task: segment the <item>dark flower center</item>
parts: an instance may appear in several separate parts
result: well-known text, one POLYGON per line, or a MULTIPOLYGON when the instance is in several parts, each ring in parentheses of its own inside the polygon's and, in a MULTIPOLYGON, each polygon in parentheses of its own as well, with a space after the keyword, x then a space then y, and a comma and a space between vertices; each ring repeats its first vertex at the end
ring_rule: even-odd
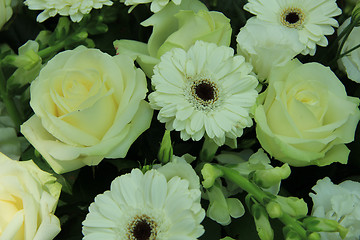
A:
POLYGON ((151 227, 147 221, 143 219, 142 219, 134 226, 133 231, 133 236, 138 240, 147 240, 150 238, 151 234, 151 227))
POLYGON ((137 214, 133 220, 133 221, 129 223, 128 228, 128 240, 156 240, 157 232, 157 225, 155 221, 147 215, 143 215, 139 216, 137 214))
POLYGON ((285 18, 286 21, 291 24, 294 24, 300 20, 299 16, 297 12, 291 12, 287 14, 285 18))
POLYGON ((195 93, 198 97, 204 101, 210 101, 214 99, 215 97, 215 91, 213 85, 207 82, 203 82, 195 86, 195 93))
POLYGON ((284 9, 281 14, 280 19, 281 23, 285 26, 291 28, 301 29, 303 26, 305 16, 303 11, 299 8, 289 7, 291 8, 284 9))
POLYGON ((189 84, 190 89, 186 89, 185 94, 187 97, 187 99, 197 110, 206 112, 211 111, 218 106, 219 102, 218 100, 220 91, 216 83, 212 81, 211 81, 207 78, 205 78, 201 77, 195 80, 189 78, 190 81, 189 84))

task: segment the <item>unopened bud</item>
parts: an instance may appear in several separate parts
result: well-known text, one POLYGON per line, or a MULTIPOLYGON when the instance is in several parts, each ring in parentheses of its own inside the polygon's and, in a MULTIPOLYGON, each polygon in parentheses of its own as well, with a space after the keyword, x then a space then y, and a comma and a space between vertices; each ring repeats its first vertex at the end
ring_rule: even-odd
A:
POLYGON ((264 207, 259 204, 253 204, 251 207, 252 214, 254 217, 254 219, 257 231, 260 239, 263 240, 273 240, 274 236, 274 233, 269 221, 267 213, 264 207))
POLYGON ((219 169, 208 163, 206 163, 203 167, 201 171, 204 181, 202 181, 202 184, 204 188, 209 188, 213 186, 215 181, 217 178, 222 176, 223 174, 223 172, 219 169))
POLYGON ((339 232, 341 238, 344 239, 348 232, 348 229, 344 227, 337 222, 337 221, 329 219, 314 217, 308 217, 303 220, 303 221, 305 228, 312 232, 339 232))
POLYGON ((321 240, 321 236, 318 232, 314 232, 308 235, 308 240, 321 240))
POLYGON ((162 140, 158 154, 158 160, 163 163, 166 163, 170 161, 173 156, 173 150, 171 140, 170 130, 166 130, 163 136, 162 140))
POLYGON ((296 197, 288 197, 276 196, 276 202, 280 204, 281 206, 282 211, 288 214, 293 217, 298 218, 299 218, 303 217, 307 215, 308 209, 306 202, 302 199, 300 199, 296 197))
POLYGON ((268 214, 271 218, 278 218, 282 216, 283 214, 283 212, 281 208, 280 204, 276 203, 278 202, 270 201, 266 206, 266 210, 268 214))
POLYGON ((287 178, 290 176, 291 170, 288 164, 284 164, 284 165, 280 167, 270 168, 272 169, 257 170, 255 171, 252 177, 255 183, 259 186, 264 188, 268 188, 277 184, 282 180, 287 178))

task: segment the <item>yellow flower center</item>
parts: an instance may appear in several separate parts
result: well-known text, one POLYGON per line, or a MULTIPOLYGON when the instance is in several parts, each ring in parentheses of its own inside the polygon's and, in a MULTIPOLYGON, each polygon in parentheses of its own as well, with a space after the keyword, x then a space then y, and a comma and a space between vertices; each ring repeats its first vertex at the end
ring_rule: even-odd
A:
POLYGON ((289 7, 291 8, 287 8, 282 11, 280 17, 280 22, 285 26, 291 28, 301 29, 304 22, 305 16, 304 12, 299 8, 293 7, 289 7))

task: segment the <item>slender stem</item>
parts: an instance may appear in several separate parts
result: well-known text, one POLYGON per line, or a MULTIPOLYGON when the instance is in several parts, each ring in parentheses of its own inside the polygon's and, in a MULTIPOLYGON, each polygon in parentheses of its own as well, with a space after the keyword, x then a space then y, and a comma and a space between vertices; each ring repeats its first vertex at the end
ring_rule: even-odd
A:
POLYGON ((215 166, 220 169, 224 174, 225 177, 233 182, 247 192, 251 194, 262 204, 264 204, 264 198, 268 198, 268 195, 263 191, 256 185, 252 183, 246 178, 240 175, 239 172, 233 169, 219 165, 215 166))
MULTIPOLYGON (((220 165, 216 165, 216 167, 220 169, 224 173, 224 177, 230 180, 236 184, 241 188, 250 194, 254 196, 257 201, 265 207, 266 204, 264 200, 265 198, 269 198, 269 193, 266 193, 262 190, 256 185, 251 182, 246 178, 240 175, 236 170, 226 167, 220 165)), ((287 226, 291 226, 293 230, 297 232, 303 239, 307 239, 306 230, 302 227, 301 223, 291 216, 285 212, 283 212, 282 216, 278 218, 280 221, 287 226)))
POLYGON ((351 52, 357 49, 358 48, 360 48, 360 44, 359 44, 354 47, 346 51, 339 56, 339 59, 345 56, 351 52))
POLYGON ((9 96, 6 85, 6 80, 4 75, 2 71, 1 64, 0 66, 0 95, 1 99, 5 105, 7 112, 12 120, 14 121, 16 131, 19 132, 20 126, 22 123, 22 116, 18 110, 14 101, 12 97, 10 96, 9 96))
POLYGON ((341 53, 343 47, 348 37, 352 31, 356 24, 356 22, 350 22, 350 23, 343 31, 340 35, 342 36, 343 32, 345 34, 344 38, 341 42, 337 52, 336 57, 335 59, 339 59, 339 57, 341 53))
POLYGON ((61 41, 56 44, 52 46, 46 47, 48 48, 43 49, 38 52, 38 55, 43 59, 47 57, 52 54, 52 53, 57 52, 62 49, 65 45, 65 41, 61 41))
POLYGON ((213 159, 219 146, 210 138, 207 136, 205 136, 205 139, 201 150, 200 153, 199 157, 201 161, 206 162, 211 162, 213 159))

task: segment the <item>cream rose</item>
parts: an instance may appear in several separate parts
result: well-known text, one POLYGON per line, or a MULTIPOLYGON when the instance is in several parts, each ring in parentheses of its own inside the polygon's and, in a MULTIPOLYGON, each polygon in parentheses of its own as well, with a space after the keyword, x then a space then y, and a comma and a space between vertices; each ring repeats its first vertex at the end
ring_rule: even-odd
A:
MULTIPOLYGON (((347 180, 339 184, 334 184, 327 176, 324 179, 318 180, 316 184, 312 189, 316 194, 312 193, 309 194, 313 201, 312 216, 338 221, 342 226, 348 229, 348 232, 343 240, 358 240, 360 237, 360 183, 355 181, 347 180)), ((321 240, 338 240, 342 239, 338 233, 334 232, 321 232, 321 240)))
POLYGON ((259 97, 259 104, 255 110, 256 129, 257 137, 264 149, 274 157, 282 162, 286 162, 293 166, 317 165, 322 166, 330 164, 334 162, 347 163, 349 150, 344 144, 353 141, 356 127, 360 117, 360 112, 358 108, 359 99, 347 96, 344 86, 331 70, 318 63, 312 63, 302 64, 296 59, 281 67, 274 68, 270 73, 268 90, 259 97))
POLYGON ((11 0, 0 0, 0 31, 3 26, 11 17, 13 12, 11 6, 11 0))
POLYGON ((60 220, 54 215, 61 189, 61 184, 56 182, 56 178, 38 168, 33 161, 20 161, 11 160, 0 152, 0 240, 52 240, 60 231, 60 220))
POLYGON ((55 172, 62 173, 74 170, 86 165, 96 165, 104 158, 121 158, 125 156, 130 146, 142 132, 149 128, 153 112, 148 103, 144 101, 147 90, 147 85, 144 73, 139 69, 135 68, 133 61, 128 56, 120 55, 113 57, 96 49, 87 49, 83 45, 75 49, 62 52, 49 61, 41 71, 37 79, 32 82, 30 90, 31 94, 30 105, 36 114, 21 126, 21 131, 33 146, 39 151, 55 172))

